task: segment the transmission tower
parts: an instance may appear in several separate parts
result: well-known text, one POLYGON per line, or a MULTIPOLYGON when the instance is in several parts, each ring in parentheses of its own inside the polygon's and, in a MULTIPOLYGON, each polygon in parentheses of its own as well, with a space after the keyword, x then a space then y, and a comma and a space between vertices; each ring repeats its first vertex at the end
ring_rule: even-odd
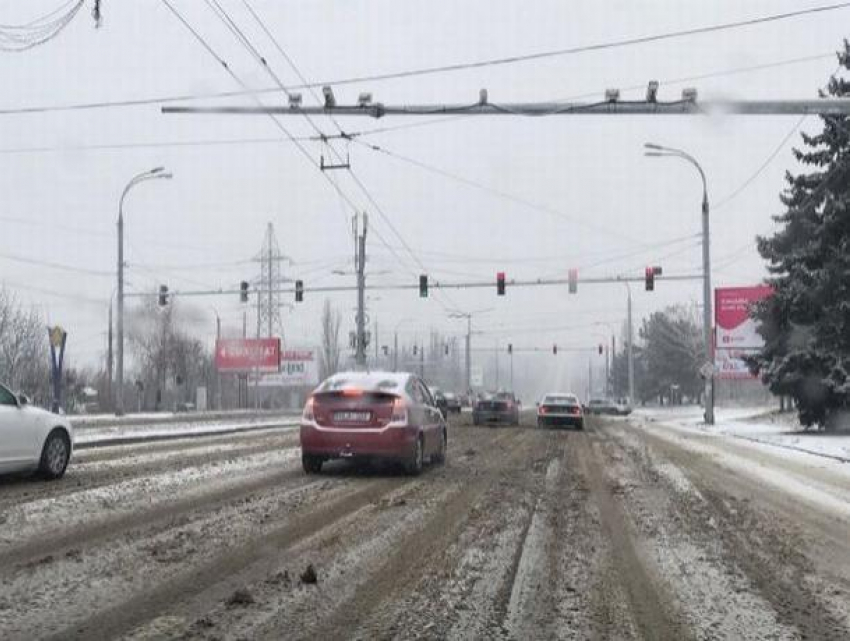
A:
POLYGON ((258 324, 257 330, 258 336, 272 337, 276 336, 283 337, 283 326, 280 309, 281 303, 279 290, 288 279, 283 278, 281 264, 290 259, 281 253, 272 223, 268 223, 264 237, 261 250, 254 260, 260 263, 260 274, 254 281, 257 290, 258 324))

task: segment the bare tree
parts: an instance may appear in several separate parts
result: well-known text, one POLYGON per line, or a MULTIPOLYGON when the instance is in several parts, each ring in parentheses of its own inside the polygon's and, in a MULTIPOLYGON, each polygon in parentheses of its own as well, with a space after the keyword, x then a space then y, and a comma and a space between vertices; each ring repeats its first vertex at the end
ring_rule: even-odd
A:
POLYGON ((173 303, 160 309, 152 296, 130 314, 128 338, 135 361, 136 379, 143 387, 138 393, 143 393, 147 405, 151 404, 158 409, 175 402, 192 401, 195 387, 202 383, 206 384, 211 377, 212 366, 211 357, 201 342, 182 329, 178 320, 178 310, 173 303))
POLYGON ((341 322, 341 314, 331 306, 330 300, 325 299, 321 321, 321 328, 322 332, 320 358, 320 376, 322 380, 335 373, 339 370, 341 355, 339 340, 339 334, 341 322))
POLYGON ((50 394, 49 371, 46 325, 35 310, 24 310, 13 295, 3 288, 0 288, 0 379, 14 389, 26 392, 36 403, 43 404, 48 402, 50 394))

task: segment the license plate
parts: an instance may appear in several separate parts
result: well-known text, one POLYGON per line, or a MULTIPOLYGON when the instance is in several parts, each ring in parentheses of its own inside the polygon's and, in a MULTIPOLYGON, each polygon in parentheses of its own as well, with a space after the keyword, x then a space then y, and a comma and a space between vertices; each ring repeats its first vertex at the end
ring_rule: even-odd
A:
POLYGON ((334 413, 334 422, 347 422, 351 423, 368 422, 371 416, 370 412, 366 411, 343 411, 334 413))

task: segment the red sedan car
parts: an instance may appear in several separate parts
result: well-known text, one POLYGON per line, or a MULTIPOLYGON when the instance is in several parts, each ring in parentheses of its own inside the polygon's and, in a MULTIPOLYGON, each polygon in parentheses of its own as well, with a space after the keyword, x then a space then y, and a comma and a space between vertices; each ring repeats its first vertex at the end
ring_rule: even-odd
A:
POLYGON ((370 372, 343 372, 331 376, 318 387, 307 401, 301 420, 300 433, 303 467, 306 473, 319 473, 325 461, 338 458, 361 460, 387 460, 402 463, 409 474, 419 474, 426 459, 433 463, 442 463, 446 457, 447 435, 446 422, 423 381, 411 373, 370 372))

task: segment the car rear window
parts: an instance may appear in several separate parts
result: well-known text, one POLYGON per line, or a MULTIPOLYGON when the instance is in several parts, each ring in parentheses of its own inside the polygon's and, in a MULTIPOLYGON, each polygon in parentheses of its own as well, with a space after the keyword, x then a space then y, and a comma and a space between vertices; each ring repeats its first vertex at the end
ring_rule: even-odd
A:
POLYGON ((352 376, 340 375, 330 377, 323 382, 316 391, 319 393, 326 392, 340 391, 347 389, 357 389, 369 392, 394 392, 398 390, 399 386, 399 381, 394 379, 375 377, 371 377, 367 375, 354 375, 352 376))

